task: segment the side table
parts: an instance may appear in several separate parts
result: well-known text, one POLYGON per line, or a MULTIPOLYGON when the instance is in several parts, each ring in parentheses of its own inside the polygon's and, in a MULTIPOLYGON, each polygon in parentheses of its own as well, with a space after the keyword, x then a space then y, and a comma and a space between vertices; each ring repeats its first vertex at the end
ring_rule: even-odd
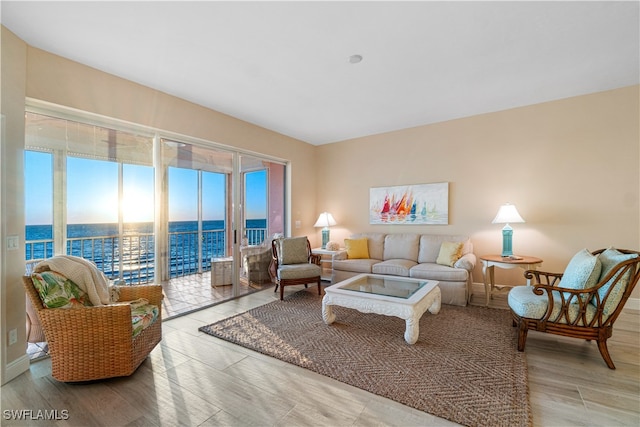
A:
MULTIPOLYGON (((513 288, 513 285, 495 285, 494 268, 496 267, 504 269, 509 269, 520 268, 524 270, 535 270, 543 261, 542 259, 530 256, 520 256, 516 259, 499 255, 483 255, 479 257, 483 264, 482 268, 486 299, 486 305, 488 306, 492 295, 509 288, 513 288)), ((531 285, 530 280, 527 278, 527 286, 531 285)))
POLYGON ((321 256, 321 265, 322 271, 321 280, 326 281, 331 281, 332 272, 333 266, 332 268, 333 260, 333 255, 339 252, 345 250, 342 248, 335 251, 319 248, 313 248, 311 251, 313 254, 321 256))
POLYGON ((227 257, 223 258, 212 258, 211 263, 211 287, 231 285, 233 280, 232 277, 233 270, 232 269, 233 261, 233 257, 227 257))

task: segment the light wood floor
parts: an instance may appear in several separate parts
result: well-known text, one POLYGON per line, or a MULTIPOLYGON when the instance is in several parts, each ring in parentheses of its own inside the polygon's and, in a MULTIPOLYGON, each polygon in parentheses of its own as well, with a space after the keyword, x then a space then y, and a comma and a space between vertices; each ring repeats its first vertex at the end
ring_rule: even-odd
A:
MULTIPOLYGON (((355 388, 198 332, 198 327, 274 300, 276 296, 272 290, 266 290, 164 322, 164 336, 161 344, 131 377, 80 385, 68 385, 53 380, 50 375, 50 361, 46 359, 33 363, 30 370, 1 388, 2 425, 153 426, 159 425, 176 426, 250 426, 288 425, 297 426, 367 426, 371 425, 422 426, 450 426, 454 424, 355 388), (65 421, 16 421, 6 419, 6 411, 19 409, 68 411, 69 419, 65 421)), ((609 347, 617 370, 609 370, 600 356, 595 343, 530 332, 526 348, 534 426, 640 426, 640 313, 628 309, 618 320, 609 347)), ((471 303, 480 305, 484 303, 484 292, 478 287, 471 303)), ((506 308, 505 295, 497 295, 490 305, 506 308)), ((295 292, 297 287, 287 287, 286 292, 295 292)))

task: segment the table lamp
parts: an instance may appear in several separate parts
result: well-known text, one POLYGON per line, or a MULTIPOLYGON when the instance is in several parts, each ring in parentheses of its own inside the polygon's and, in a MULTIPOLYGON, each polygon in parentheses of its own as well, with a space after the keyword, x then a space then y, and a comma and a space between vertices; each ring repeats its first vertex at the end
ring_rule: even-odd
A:
POLYGON ((331 214, 327 212, 323 212, 319 215, 318 219, 314 225, 314 227, 323 227, 322 232, 322 249, 326 249, 326 245, 329 240, 330 232, 329 227, 337 224, 335 220, 331 214))
POLYGON ((513 256, 512 247, 512 238, 513 230, 509 223, 523 223, 525 222, 518 212, 514 205, 508 203, 501 206, 496 216, 491 223, 504 223, 505 225, 502 230, 503 238, 503 243, 502 256, 504 257, 513 256))

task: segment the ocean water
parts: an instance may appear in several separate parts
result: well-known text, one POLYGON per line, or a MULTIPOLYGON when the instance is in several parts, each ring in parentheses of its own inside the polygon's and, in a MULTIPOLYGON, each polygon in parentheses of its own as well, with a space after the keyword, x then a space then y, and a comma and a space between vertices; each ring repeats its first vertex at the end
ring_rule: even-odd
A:
MULTIPOLYGON (((155 258, 154 249, 153 223, 131 223, 124 225, 123 239, 118 238, 118 224, 71 224, 67 226, 67 254, 78 256, 92 260, 111 280, 120 277, 120 258, 123 262, 122 277, 129 283, 147 283, 153 276, 155 258)), ((169 223, 170 277, 174 277, 196 273, 198 269, 198 237, 196 221, 178 221, 169 223)), ((202 270, 207 271, 211 269, 210 258, 225 256, 226 236, 224 231, 225 221, 221 220, 203 221, 202 248, 202 270)), ((25 260, 47 258, 53 256, 53 233, 51 225, 27 225, 25 231, 26 249, 25 260)), ((266 219, 246 220, 246 229, 259 229, 249 235, 249 244, 259 244, 265 236, 262 230, 266 229, 266 219)))

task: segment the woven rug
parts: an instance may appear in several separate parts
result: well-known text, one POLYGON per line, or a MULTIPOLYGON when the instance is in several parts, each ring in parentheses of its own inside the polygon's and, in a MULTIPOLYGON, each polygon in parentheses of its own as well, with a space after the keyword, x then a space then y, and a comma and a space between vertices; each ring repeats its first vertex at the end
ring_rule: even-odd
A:
POLYGON ((439 315, 425 313, 420 322, 420 334, 417 344, 409 345, 403 339, 405 323, 402 319, 373 314, 363 314, 356 310, 333 306, 336 320, 331 326, 323 323, 321 312, 321 297, 312 292, 300 291, 285 298, 200 328, 203 332, 310 370, 459 424, 471 426, 531 426, 532 422, 527 381, 527 367, 525 355, 516 350, 517 336, 508 311, 471 306, 463 307, 443 305, 439 315))

